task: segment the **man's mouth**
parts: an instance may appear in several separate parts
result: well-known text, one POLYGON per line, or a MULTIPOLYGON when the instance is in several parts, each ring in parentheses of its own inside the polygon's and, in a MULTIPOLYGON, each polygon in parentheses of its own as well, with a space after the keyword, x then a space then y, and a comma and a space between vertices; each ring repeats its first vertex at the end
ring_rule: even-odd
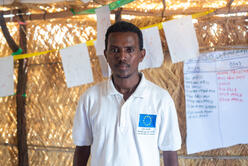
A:
POLYGON ((121 69, 125 69, 130 67, 130 65, 125 63, 120 63, 115 65, 116 67, 121 69))

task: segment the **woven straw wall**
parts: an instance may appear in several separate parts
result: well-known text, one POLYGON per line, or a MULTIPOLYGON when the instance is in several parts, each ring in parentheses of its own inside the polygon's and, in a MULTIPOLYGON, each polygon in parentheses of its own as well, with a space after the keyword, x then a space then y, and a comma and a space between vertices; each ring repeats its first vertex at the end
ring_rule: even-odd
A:
MULTIPOLYGON (((72 165, 74 147, 71 136, 73 119, 78 99, 81 94, 89 87, 103 80, 98 59, 95 55, 95 48, 91 46, 89 49, 94 78, 94 83, 68 89, 65 83, 65 79, 59 52, 51 53, 28 59, 28 70, 27 93, 26 111, 27 127, 27 140, 30 166, 47 166, 72 165)), ((170 58, 163 30, 160 30, 165 59, 164 63, 160 68, 152 69, 147 69, 143 71, 145 75, 148 79, 169 91, 175 102, 178 112, 180 128, 183 140, 183 144, 182 149, 178 152, 180 165, 185 166, 206 165, 210 166, 219 165, 248 165, 248 145, 239 145, 227 148, 204 152, 191 155, 187 155, 185 143, 186 135, 186 127, 185 106, 183 76, 183 63, 172 64, 170 58)), ((63 19, 36 21, 28 22, 27 28, 28 48, 28 53, 63 48, 84 42, 96 38, 96 21, 86 16, 80 16, 69 19, 63 19)), ((228 17, 220 19, 216 18, 203 18, 199 19, 195 26, 199 43, 202 51, 207 51, 228 49, 232 49, 236 46, 243 46, 248 44, 247 27, 247 22, 243 19, 236 20, 228 17)), ((0 165, 13 166, 18 164, 17 153, 16 105, 15 96, 0 98, 0 165)), ((163 21, 160 17, 136 17, 130 20, 128 20, 140 27, 142 27, 163 21)), ((1 40, 0 43, 0 57, 10 55, 11 51, 8 46, 0 31, 1 40)), ((18 24, 9 23, 8 26, 14 39, 18 41, 18 24)), ((15 62, 15 75, 17 75, 18 62, 15 62)))

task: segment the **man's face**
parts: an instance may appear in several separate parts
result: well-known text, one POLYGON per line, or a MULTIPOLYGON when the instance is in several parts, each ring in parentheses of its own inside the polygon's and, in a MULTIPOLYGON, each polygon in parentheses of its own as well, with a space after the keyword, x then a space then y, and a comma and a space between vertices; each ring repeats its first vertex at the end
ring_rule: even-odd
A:
POLYGON ((139 41, 138 36, 136 33, 132 32, 114 32, 110 34, 108 38, 108 43, 107 50, 104 51, 105 56, 109 64, 112 71, 114 77, 124 78, 128 78, 134 74, 138 73, 138 66, 139 64, 143 59, 145 55, 145 50, 140 50, 139 47, 139 41))

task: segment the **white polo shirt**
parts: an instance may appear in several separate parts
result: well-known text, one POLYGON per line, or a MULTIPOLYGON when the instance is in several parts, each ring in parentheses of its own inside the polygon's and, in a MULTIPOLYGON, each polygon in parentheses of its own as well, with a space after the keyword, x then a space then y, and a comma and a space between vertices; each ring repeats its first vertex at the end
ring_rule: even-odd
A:
POLYGON ((125 102, 122 95, 115 88, 111 79, 110 79, 90 88, 81 96, 74 119, 73 133, 72 134, 75 145, 80 146, 91 146, 91 166, 160 166, 160 157, 159 150, 166 151, 175 151, 181 149, 181 138, 178 123, 177 115, 174 103, 168 92, 147 80, 142 75, 142 78, 134 93, 125 102))

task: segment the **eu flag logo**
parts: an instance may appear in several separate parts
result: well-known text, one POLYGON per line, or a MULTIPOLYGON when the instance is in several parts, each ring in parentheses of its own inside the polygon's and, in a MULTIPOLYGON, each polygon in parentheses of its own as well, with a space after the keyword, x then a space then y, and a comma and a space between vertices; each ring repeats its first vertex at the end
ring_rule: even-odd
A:
POLYGON ((156 126, 156 119, 157 115, 144 114, 140 114, 139 121, 139 127, 144 127, 155 128, 156 126))

